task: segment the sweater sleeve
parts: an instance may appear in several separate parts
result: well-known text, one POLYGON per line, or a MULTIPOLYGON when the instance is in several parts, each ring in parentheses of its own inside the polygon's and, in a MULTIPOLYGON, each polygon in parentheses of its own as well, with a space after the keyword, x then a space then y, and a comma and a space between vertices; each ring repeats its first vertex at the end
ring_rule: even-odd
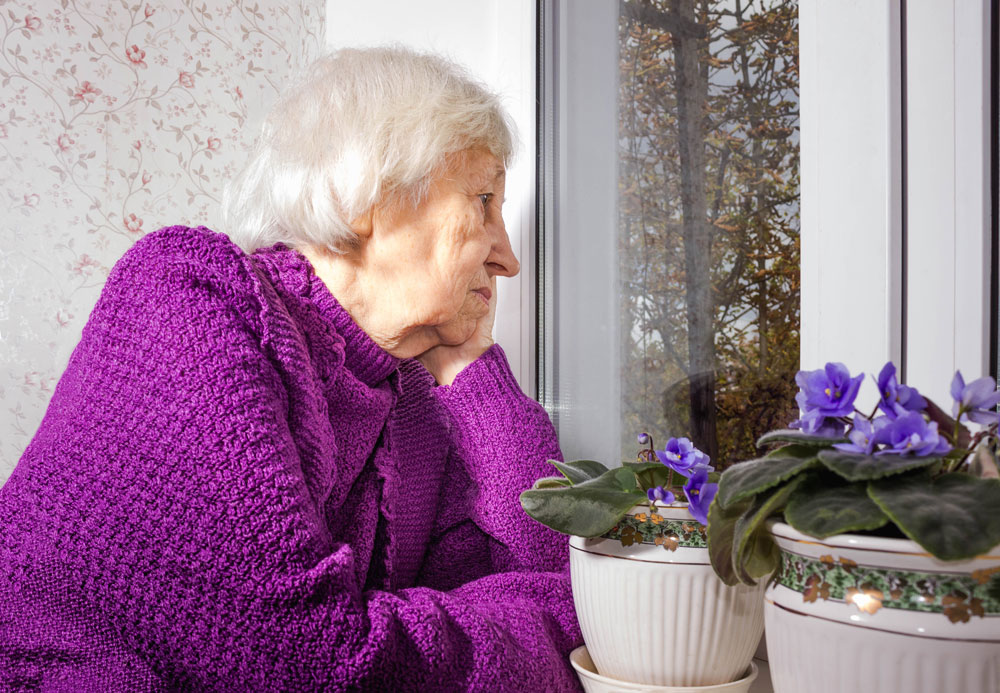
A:
MULTIPOLYGON (((475 545, 477 535, 485 539, 485 546, 477 550, 488 561, 475 563, 483 570, 529 570, 565 572, 568 564, 568 538, 531 519, 520 506, 519 495, 541 477, 558 474, 548 459, 563 460, 555 431, 545 410, 522 392, 499 345, 493 345, 478 359, 463 370, 450 386, 437 387, 434 392, 449 413, 452 429, 452 447, 446 477, 446 488, 436 527, 436 542, 427 560, 444 564, 452 562, 461 548, 475 545)), ((425 575, 440 572, 455 574, 453 569, 425 565, 425 575)))
MULTIPOLYGON (((173 686, 201 690, 576 690, 579 685, 564 656, 577 636, 566 628, 574 622, 568 581, 538 580, 530 573, 497 574, 447 592, 421 586, 396 592, 364 591, 357 581, 351 547, 331 536, 306 481, 288 423, 289 397, 270 355, 258 296, 237 289, 202 259, 165 257, 141 241, 115 268, 56 393, 41 429, 25 456, 26 476, 46 468, 52 493, 30 531, 49 536, 53 548, 38 560, 56 561, 56 567, 37 573, 61 576, 59 591, 76 590, 86 602, 96 632, 115 632, 173 686), (511 595, 500 602, 487 595, 511 595)), ((519 528, 487 513, 486 524, 527 556, 529 548, 514 539, 519 528)))

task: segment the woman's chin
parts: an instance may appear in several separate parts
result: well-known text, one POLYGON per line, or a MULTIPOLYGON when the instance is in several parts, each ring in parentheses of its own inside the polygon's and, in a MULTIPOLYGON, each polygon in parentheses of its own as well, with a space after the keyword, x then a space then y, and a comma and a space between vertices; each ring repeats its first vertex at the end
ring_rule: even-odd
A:
POLYGON ((465 343, 474 336, 477 324, 475 320, 463 320, 459 319, 454 322, 440 326, 436 329, 442 346, 457 346, 465 343))

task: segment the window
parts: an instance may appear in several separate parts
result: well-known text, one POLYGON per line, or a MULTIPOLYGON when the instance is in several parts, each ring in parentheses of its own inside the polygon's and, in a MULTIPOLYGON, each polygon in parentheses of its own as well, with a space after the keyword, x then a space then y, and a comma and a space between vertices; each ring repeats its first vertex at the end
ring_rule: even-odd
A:
POLYGON ((721 464, 753 456, 756 436, 795 417, 793 377, 799 366, 799 252, 798 9, 795 0, 627 0, 621 3, 555 1, 542 3, 540 56, 543 112, 539 129, 542 144, 540 353, 539 394, 556 421, 566 457, 631 458, 636 450, 635 435, 644 429, 658 438, 686 435, 721 464))

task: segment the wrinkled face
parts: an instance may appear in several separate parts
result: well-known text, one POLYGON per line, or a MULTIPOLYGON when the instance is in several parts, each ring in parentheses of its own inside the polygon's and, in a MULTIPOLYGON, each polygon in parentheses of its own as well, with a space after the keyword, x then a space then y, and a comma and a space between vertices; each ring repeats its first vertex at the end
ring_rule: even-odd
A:
POLYGON ((491 153, 480 150, 467 150, 450 157, 447 164, 431 183, 426 199, 415 207, 406 202, 373 211, 369 257, 381 267, 385 290, 393 294, 392 311, 407 330, 420 329, 433 332, 440 344, 461 344, 471 337, 478 321, 488 315, 495 276, 514 276, 520 268, 512 251, 501 214, 505 188, 505 169, 491 153))

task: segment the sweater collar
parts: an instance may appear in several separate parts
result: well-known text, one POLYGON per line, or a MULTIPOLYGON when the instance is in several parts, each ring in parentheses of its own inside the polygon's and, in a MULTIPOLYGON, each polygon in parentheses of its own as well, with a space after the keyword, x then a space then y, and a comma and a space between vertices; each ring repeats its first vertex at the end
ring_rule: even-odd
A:
POLYGON ((398 369, 400 361, 379 346, 367 335, 316 274, 312 265, 302 253, 278 242, 273 247, 256 250, 254 255, 263 259, 275 270, 276 278, 284 287, 311 302, 317 309, 324 320, 333 325, 336 332, 345 341, 345 365, 357 379, 369 386, 374 386, 386 380, 390 374, 398 369))

